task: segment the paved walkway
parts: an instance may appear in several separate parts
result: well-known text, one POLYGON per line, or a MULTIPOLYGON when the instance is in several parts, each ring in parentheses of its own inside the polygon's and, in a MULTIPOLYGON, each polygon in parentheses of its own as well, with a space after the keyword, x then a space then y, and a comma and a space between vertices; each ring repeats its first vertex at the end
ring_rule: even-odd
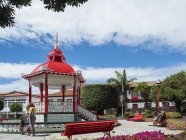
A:
MULTIPOLYGON (((120 120, 118 121, 121 125, 114 128, 114 132, 116 132, 111 134, 112 135, 122 135, 133 134, 144 131, 158 131, 160 130, 166 134, 178 134, 184 131, 178 130, 167 130, 166 128, 162 127, 154 127, 152 126, 152 122, 133 122, 124 120, 120 120)), ((1 132, 0 136, 0 140, 63 140, 67 137, 61 136, 60 137, 60 133, 44 134, 36 134, 36 136, 35 137, 25 136, 27 135, 11 134, 2 134, 1 132)), ((75 135, 74 134, 73 139, 80 140, 83 138, 87 138, 91 139, 94 138, 103 137, 103 133, 90 133, 92 134, 75 135)))

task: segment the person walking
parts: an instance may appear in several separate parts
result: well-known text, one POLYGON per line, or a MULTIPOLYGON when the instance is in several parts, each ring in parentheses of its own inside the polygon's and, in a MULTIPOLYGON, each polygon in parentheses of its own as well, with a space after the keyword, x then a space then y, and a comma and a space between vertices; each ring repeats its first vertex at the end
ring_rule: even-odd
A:
POLYGON ((25 124, 24 117, 22 116, 20 116, 20 123, 19 128, 21 136, 22 135, 24 135, 24 128, 25 124))
POLYGON ((31 136, 35 136, 35 126, 34 126, 36 118, 36 114, 35 116, 36 112, 35 107, 33 103, 30 103, 29 106, 28 118, 29 120, 29 127, 31 131, 31 136))

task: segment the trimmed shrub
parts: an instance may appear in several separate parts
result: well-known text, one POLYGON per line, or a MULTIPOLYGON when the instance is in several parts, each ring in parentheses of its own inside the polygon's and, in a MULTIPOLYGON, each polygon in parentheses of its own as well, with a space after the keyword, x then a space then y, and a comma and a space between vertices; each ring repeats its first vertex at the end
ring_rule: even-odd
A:
POLYGON ((102 120, 111 120, 116 118, 116 115, 111 114, 108 114, 104 115, 99 115, 99 119, 102 120))
POLYGON ((0 111, 3 110, 4 106, 4 104, 3 100, 0 100, 0 111))
POLYGON ((177 112, 166 112, 166 115, 170 118, 174 119, 178 118, 182 118, 182 117, 181 113, 177 112))
POLYGON ((154 116, 151 114, 144 114, 145 119, 146 118, 150 118, 154 116))
POLYGON ((98 114, 103 114, 103 110, 105 109, 116 108, 118 107, 118 98, 117 89, 113 87, 110 85, 101 85, 97 84, 99 85, 90 85, 84 86, 81 90, 82 98, 82 103, 83 107, 89 110, 93 110, 97 111, 98 114))
POLYGON ((12 103, 9 108, 10 108, 10 111, 13 112, 22 112, 23 108, 22 105, 16 102, 14 103, 12 103))
POLYGON ((153 117, 152 111, 148 109, 146 109, 141 113, 143 114, 145 118, 149 118, 153 117))
POLYGON ((124 116, 127 118, 131 118, 134 117, 134 113, 132 112, 125 112, 124 116))
POLYGON ((144 109, 143 113, 144 111, 144 114, 151 114, 151 110, 147 109, 144 109))

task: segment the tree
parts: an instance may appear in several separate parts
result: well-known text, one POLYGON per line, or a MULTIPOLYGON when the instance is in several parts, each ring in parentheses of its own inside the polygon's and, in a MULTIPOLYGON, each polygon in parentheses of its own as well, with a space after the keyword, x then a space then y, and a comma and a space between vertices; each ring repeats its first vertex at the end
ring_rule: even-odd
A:
POLYGON ((151 102, 150 103, 155 99, 157 99, 153 97, 157 97, 156 96, 155 92, 156 93, 154 90, 154 86, 149 86, 146 82, 142 82, 140 83, 139 83, 137 87, 134 88, 134 91, 139 91, 141 94, 142 99, 146 100, 145 101, 145 103, 151 102))
POLYGON ((14 103, 12 103, 9 108, 11 112, 17 112, 15 113, 19 112, 22 112, 23 108, 22 105, 16 102, 14 103))
MULTIPOLYGON (((0 0, 0 27, 2 27, 2 28, 14 26, 15 22, 14 21, 15 9, 17 8, 19 9, 23 7, 31 6, 31 4, 32 0, 0 0)), ((88 0, 40 0, 43 1, 44 7, 49 10, 56 11, 54 12, 59 12, 62 11, 63 13, 66 7, 67 6, 78 7, 82 4, 86 2, 88 0)))
MULTIPOLYGON (((135 78, 133 78, 129 80, 127 79, 127 75, 125 69, 124 69, 122 73, 121 73, 117 71, 115 71, 115 72, 117 79, 115 78, 109 78, 107 81, 108 84, 114 86, 118 89, 118 92, 121 92, 124 96, 124 101, 126 106, 126 93, 128 87, 129 89, 130 84, 135 80, 137 79, 135 78)), ((126 109, 126 108, 125 106, 125 111, 126 109)))
POLYGON ((179 112, 180 112, 180 109, 182 101, 186 98, 186 72, 182 71, 178 73, 170 76, 165 79, 161 84, 161 99, 169 101, 173 103, 176 107, 179 112))
POLYGON ((0 111, 3 110, 4 106, 4 104, 3 100, 0 100, 0 111))
POLYGON ((83 99, 83 107, 90 110, 96 111, 100 114, 102 114, 104 109, 116 108, 117 106, 117 99, 118 101, 117 93, 117 89, 109 85, 89 85, 82 88, 81 92, 83 99))

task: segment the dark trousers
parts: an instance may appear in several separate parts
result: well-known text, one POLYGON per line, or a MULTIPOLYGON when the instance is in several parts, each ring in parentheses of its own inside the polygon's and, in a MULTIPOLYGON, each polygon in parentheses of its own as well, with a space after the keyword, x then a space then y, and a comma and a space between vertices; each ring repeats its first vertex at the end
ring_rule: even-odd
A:
POLYGON ((29 119, 29 126, 32 134, 35 134, 35 126, 34 128, 35 120, 35 116, 30 116, 29 119))

